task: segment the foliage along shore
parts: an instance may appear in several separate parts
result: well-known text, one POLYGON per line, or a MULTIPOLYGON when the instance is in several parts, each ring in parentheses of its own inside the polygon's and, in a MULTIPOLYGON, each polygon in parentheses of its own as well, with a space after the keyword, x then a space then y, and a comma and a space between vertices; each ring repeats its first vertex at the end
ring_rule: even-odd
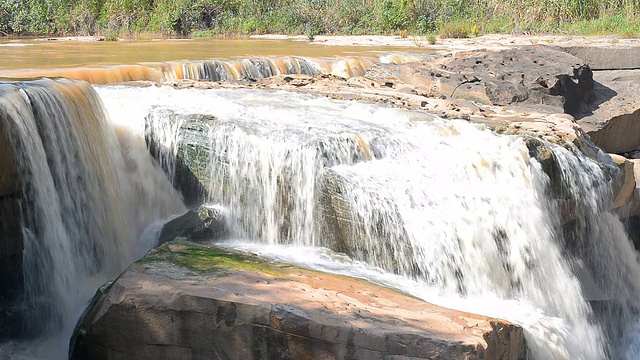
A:
POLYGON ((310 37, 317 34, 361 34, 438 35, 442 37, 466 37, 484 33, 570 33, 590 35, 617 34, 628 38, 640 33, 640 0, 372 0, 29 0, 5 0, 0 3, 0 35, 101 35, 108 39, 145 33, 184 36, 209 36, 277 33, 290 34, 306 34, 310 37))

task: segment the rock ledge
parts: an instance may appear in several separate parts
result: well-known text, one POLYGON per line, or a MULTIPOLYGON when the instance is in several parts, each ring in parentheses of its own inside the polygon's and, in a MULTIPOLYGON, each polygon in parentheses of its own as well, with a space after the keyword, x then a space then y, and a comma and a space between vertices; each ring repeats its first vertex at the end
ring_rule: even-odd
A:
POLYGON ((525 359, 526 353, 522 329, 504 321, 442 308, 388 289, 359 280, 307 270, 284 264, 273 264, 254 256, 229 251, 218 247, 173 241, 160 247, 132 266, 111 285, 98 292, 79 324, 70 347, 70 359, 146 359, 169 358, 193 359, 452 359, 525 359))

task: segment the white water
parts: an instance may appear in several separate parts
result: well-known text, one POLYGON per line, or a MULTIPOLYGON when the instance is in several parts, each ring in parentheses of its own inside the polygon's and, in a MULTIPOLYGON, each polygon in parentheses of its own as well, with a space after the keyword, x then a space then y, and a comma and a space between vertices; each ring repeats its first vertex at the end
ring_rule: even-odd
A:
POLYGON ((30 180, 23 184, 23 206, 28 214, 23 223, 24 245, 25 305, 27 309, 27 327, 32 336, 37 335, 41 340, 24 344, 18 343, 2 346, 0 357, 7 350, 15 358, 34 358, 59 359, 66 358, 68 341, 79 315, 99 286, 118 275, 124 268, 143 255, 156 239, 139 237, 148 224, 184 210, 178 194, 151 160, 142 140, 122 132, 117 136, 107 118, 99 98, 88 84, 65 81, 42 80, 25 84, 3 85, 0 104, 6 128, 12 141, 21 178, 30 180))
POLYGON ((578 225, 573 235, 563 235, 559 214, 562 203, 550 197, 549 180, 536 160, 530 159, 523 139, 497 135, 464 122, 439 120, 430 116, 369 105, 280 92, 175 90, 168 88, 132 89, 109 87, 98 90, 109 108, 139 122, 151 111, 150 121, 158 129, 168 130, 162 135, 170 154, 178 152, 179 133, 201 143, 201 148, 180 155, 208 159, 208 169, 201 169, 201 178, 208 182, 209 201, 224 204, 237 221, 239 237, 251 240, 239 246, 307 266, 315 266, 381 282, 442 305, 510 320, 523 326, 535 359, 573 359, 636 358, 632 328, 635 322, 638 263, 618 217, 607 211, 611 194, 604 172, 592 161, 558 147, 554 148, 571 201, 579 208, 578 225), (609 295, 622 291, 624 302, 622 313, 594 314, 583 294, 573 269, 585 267, 594 273, 596 283, 609 295), (195 129, 191 114, 213 115, 205 129, 195 129), (572 250, 562 245, 577 239, 598 246, 587 251, 587 244, 572 250), (327 247, 351 255, 344 263, 345 256, 326 250, 327 247), (319 225, 339 219, 328 229, 319 225), (617 344, 614 336, 622 334, 625 338, 617 344), (318 254, 324 254, 318 266, 318 254))

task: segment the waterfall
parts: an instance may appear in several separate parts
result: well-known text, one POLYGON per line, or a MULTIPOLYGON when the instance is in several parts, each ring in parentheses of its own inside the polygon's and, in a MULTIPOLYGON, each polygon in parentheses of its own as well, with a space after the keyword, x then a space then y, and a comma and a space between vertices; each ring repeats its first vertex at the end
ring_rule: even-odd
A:
MULTIPOLYGON (((157 129, 171 129, 158 138, 167 143, 166 158, 179 157, 199 166, 191 168, 206 187, 209 202, 224 204, 235 219, 238 240, 228 245, 308 266, 317 266, 317 257, 333 259, 319 268, 378 281, 439 304, 510 320, 523 326, 534 359, 635 359, 638 355, 638 300, 640 280, 636 253, 617 215, 610 210, 612 199, 610 175, 618 170, 603 153, 597 163, 577 150, 514 136, 499 135, 462 121, 446 121, 422 114, 293 94, 244 91, 183 91, 148 89, 150 101, 139 114, 157 129), (550 154, 550 159, 536 159, 538 145, 550 154), (344 254, 348 255, 348 270, 344 266, 344 254)), ((127 102, 127 89, 101 89, 102 96, 127 102)))
POLYGON ((32 82, 0 84, 0 125, 8 133, 22 186, 21 192, 23 255, 25 327, 28 336, 61 336, 60 355, 54 349, 45 349, 45 357, 53 358, 64 357, 66 342, 78 316, 97 287, 115 276, 149 249, 155 239, 139 239, 145 228, 152 222, 184 210, 179 196, 152 161, 141 139, 134 140, 132 135, 120 128, 117 133, 109 122, 100 99, 91 86, 83 82, 44 79, 32 82))
POLYGON ((301 57, 259 58, 216 59, 193 61, 176 61, 113 66, 23 71, 0 71, 0 77, 13 78, 62 77, 82 80, 95 84, 105 84, 122 83, 130 81, 151 81, 157 83, 161 83, 168 80, 183 79, 215 81, 231 81, 259 79, 279 75, 295 74, 314 75, 328 74, 344 78, 363 76, 366 69, 375 63, 405 63, 421 59, 414 56, 399 54, 388 54, 379 57, 373 56, 368 57, 358 56, 330 59, 301 57))

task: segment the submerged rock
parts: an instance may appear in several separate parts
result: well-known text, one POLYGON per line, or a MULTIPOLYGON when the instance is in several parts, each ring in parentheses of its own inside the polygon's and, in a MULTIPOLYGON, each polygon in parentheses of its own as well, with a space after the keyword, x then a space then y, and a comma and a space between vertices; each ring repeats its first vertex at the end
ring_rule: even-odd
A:
POLYGON ((525 359, 527 353, 522 329, 504 321, 438 307, 392 290, 355 279, 298 268, 290 265, 270 263, 261 258, 216 247, 183 242, 172 242, 152 251, 122 274, 112 285, 99 291, 78 325, 71 342, 69 359, 146 359, 169 358, 264 359, 489 359, 525 359))

